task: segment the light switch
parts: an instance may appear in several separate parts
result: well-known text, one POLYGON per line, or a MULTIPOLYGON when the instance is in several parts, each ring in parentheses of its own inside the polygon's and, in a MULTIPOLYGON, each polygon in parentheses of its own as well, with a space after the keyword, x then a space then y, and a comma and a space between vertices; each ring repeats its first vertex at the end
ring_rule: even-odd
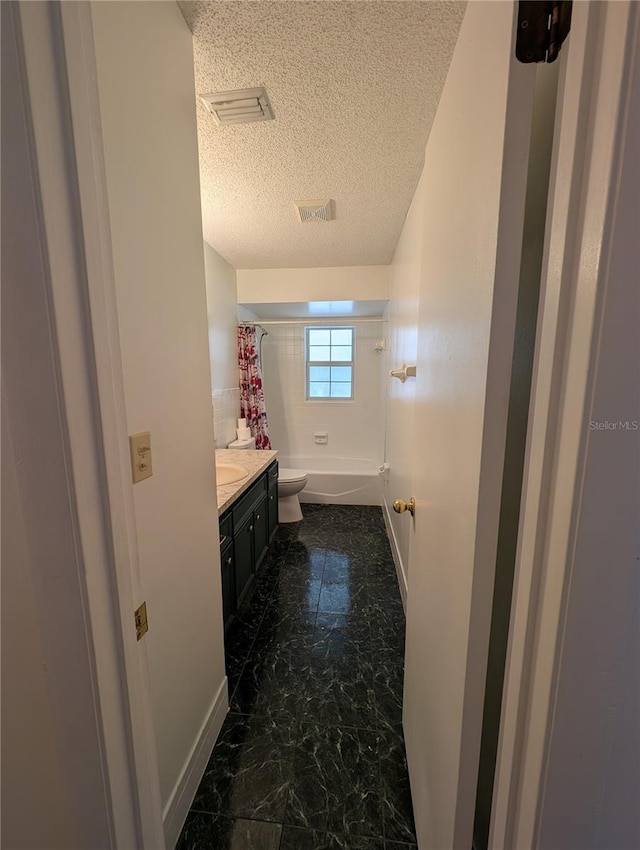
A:
POLYGON ((132 479, 134 484, 152 476, 152 461, 150 437, 150 432, 142 432, 129 436, 132 473, 132 479))

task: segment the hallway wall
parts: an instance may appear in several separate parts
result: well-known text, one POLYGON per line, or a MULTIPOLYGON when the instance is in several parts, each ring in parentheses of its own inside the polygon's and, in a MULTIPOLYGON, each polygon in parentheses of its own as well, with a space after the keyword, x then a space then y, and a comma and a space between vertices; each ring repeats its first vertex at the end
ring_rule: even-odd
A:
MULTIPOLYGON (((414 419, 415 379, 410 378, 403 384, 399 380, 386 377, 386 426, 384 459, 389 465, 389 477, 383 488, 384 508, 396 558, 400 565, 404 596, 408 578, 409 556, 413 526, 405 516, 395 513, 392 508, 393 501, 398 498, 408 499, 412 494, 413 465, 417 446, 417 427, 414 419)), ((386 359, 389 369, 399 368, 403 363, 415 365, 417 353, 419 289, 423 236, 422 232, 424 181, 423 176, 419 183, 406 219, 390 270, 390 297, 387 328, 388 350, 386 359)))
POLYGON ((205 280, 200 203, 192 38, 175 2, 92 3, 93 18, 125 392, 128 433, 150 430, 154 476, 133 486, 142 590, 147 603, 150 629, 144 639, 149 659, 151 698, 156 734, 162 798, 169 845, 180 827, 181 793, 188 797, 191 771, 198 771, 199 745, 213 744, 227 704, 223 636, 205 280))
POLYGON ((204 269, 205 273, 212 391, 238 386, 237 343, 237 318, 238 308, 236 270, 210 245, 204 241, 204 269))
POLYGON ((239 415, 240 393, 238 384, 237 341, 238 312, 236 270, 208 243, 204 242, 204 262, 206 285, 212 396, 215 440, 217 448, 223 448, 236 438, 237 419, 239 415))

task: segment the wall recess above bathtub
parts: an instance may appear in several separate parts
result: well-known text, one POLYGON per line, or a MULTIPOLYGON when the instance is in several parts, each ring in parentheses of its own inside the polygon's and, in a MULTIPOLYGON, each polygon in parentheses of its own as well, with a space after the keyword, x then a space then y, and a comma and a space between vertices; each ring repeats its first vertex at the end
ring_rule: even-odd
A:
POLYGON ((328 432, 324 431, 314 431, 314 442, 317 444, 323 444, 323 445, 328 443, 328 432))

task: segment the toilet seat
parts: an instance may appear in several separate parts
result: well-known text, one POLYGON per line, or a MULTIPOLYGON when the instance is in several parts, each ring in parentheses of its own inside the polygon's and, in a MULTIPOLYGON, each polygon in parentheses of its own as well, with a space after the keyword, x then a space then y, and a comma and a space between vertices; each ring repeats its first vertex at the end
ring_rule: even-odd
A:
POLYGON ((279 468, 278 477, 278 481, 284 483, 290 483, 301 482, 307 479, 307 473, 299 469, 283 468, 279 468))

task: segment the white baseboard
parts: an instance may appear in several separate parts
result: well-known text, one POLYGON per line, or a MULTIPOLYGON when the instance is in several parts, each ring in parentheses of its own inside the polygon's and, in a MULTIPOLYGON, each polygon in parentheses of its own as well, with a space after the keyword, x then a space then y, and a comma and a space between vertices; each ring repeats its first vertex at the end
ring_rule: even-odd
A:
POLYGON ((406 572, 403 564, 389 512, 388 504, 385 499, 383 502, 383 514, 393 559, 396 569, 401 598, 406 617, 407 599, 407 585, 406 572))
POLYGON ((193 745, 163 812, 164 830, 167 850, 173 850, 176 844, 190 807, 212 751, 225 719, 228 709, 227 677, 225 676, 215 697, 211 704, 199 733, 193 745))

